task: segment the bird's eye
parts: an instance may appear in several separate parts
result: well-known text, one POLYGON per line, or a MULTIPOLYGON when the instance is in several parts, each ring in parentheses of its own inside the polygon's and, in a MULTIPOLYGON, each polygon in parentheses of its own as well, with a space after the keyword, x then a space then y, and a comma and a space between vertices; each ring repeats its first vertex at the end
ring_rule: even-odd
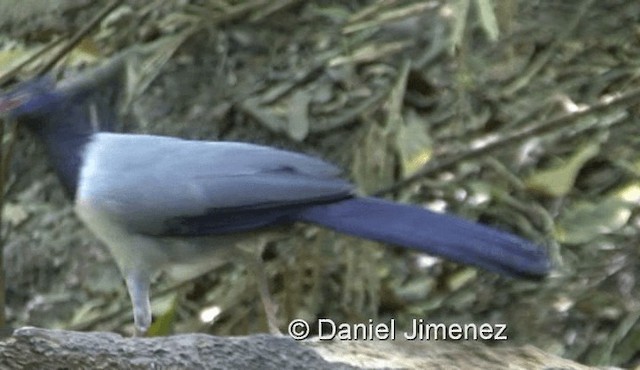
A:
POLYGON ((0 112, 7 112, 12 110, 24 104, 29 98, 30 94, 23 93, 12 97, 8 97, 0 100, 0 112))

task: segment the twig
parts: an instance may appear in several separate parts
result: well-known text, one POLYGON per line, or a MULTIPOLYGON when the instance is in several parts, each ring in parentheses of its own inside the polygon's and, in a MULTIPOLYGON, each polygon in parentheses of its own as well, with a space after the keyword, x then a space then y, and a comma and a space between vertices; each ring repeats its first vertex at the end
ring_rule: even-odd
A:
POLYGON ((39 50, 11 69, 0 77, 0 86, 3 86, 17 74, 21 70, 26 66, 30 64, 36 60, 40 57, 48 52, 53 48, 60 44, 65 38, 59 38, 46 45, 39 50))
POLYGON ((50 71, 61 58, 62 58, 80 42, 83 37, 87 35, 90 31, 94 29, 96 25, 118 6, 124 1, 122 0, 114 0, 100 11, 93 19, 88 22, 86 26, 74 34, 72 38, 68 41, 64 47, 57 52, 48 63, 41 67, 37 74, 39 77, 50 71))
POLYGON ((582 119, 596 114, 601 114, 608 113, 614 110, 622 107, 634 105, 640 102, 640 89, 636 89, 613 100, 596 104, 587 109, 576 113, 572 113, 548 120, 538 125, 532 126, 507 134, 502 137, 477 148, 471 149, 441 160, 436 162, 432 162, 428 164, 415 174, 405 179, 403 179, 388 187, 380 190, 374 193, 375 196, 381 196, 393 192, 426 176, 453 166, 460 162, 468 159, 486 155, 498 149, 513 145, 519 143, 528 138, 538 135, 543 135, 561 129, 565 129, 569 126, 574 125, 582 121, 582 119))
POLYGON ((519 74, 520 77, 515 80, 506 87, 503 93, 507 96, 511 96, 528 84, 531 80, 556 54, 558 48, 574 31, 588 10, 594 2, 594 0, 583 0, 573 18, 569 20, 563 32, 542 52, 535 58, 523 72, 519 74))

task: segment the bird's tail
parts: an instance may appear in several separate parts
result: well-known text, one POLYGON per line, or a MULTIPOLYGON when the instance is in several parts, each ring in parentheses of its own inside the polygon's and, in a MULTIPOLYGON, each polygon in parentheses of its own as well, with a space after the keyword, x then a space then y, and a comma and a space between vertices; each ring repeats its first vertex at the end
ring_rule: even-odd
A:
POLYGON ((353 198, 338 202, 315 206, 304 210, 299 216, 299 220, 319 225, 347 234, 413 249, 446 258, 461 263, 472 265, 505 275, 530 278, 540 278, 547 274, 550 268, 550 262, 544 249, 532 243, 514 235, 446 214, 437 213, 415 206, 399 204, 375 198, 353 198))

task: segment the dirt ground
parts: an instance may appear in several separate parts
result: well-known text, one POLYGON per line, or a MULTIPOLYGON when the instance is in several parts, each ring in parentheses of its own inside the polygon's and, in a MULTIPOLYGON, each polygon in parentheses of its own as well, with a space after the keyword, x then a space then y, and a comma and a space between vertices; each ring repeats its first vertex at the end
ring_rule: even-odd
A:
MULTIPOLYGON (((268 242, 264 255, 269 282, 281 321, 327 317, 346 322, 386 321, 392 318, 402 327, 415 318, 447 323, 506 323, 509 340, 488 345, 530 345, 590 365, 636 366, 640 344, 640 297, 638 283, 640 173, 638 99, 606 109, 604 103, 640 88, 640 2, 623 0, 559 2, 553 1, 336 1, 124 1, 84 39, 55 69, 69 75, 83 66, 103 61, 122 50, 149 48, 133 72, 137 82, 126 90, 133 100, 122 109, 123 130, 211 140, 234 140, 266 144, 314 154, 340 165, 365 194, 394 186, 384 195, 399 201, 426 205, 517 233, 548 247, 556 267, 543 282, 517 281, 452 263, 310 227, 295 226, 288 238, 268 242), (546 124, 546 128, 519 135, 513 134, 546 124), (500 145, 479 149, 490 140, 499 140, 500 145), (417 177, 411 183, 397 183, 410 176, 417 177)), ((77 220, 38 143, 21 131, 11 166, 3 221, 7 314, 10 325, 131 332, 130 304, 121 278, 106 249, 77 220)), ((160 276, 153 291, 156 333, 201 331, 218 335, 237 335, 268 330, 253 278, 244 265, 232 265, 178 285, 160 276), (202 323, 200 312, 215 306, 219 313, 212 323, 202 323)), ((0 3, 0 70, 4 71, 52 40, 76 33, 107 3, 72 0, 55 2, 21 1, 0 3)), ((17 75, 19 79, 29 78, 46 57, 41 56, 17 75)))

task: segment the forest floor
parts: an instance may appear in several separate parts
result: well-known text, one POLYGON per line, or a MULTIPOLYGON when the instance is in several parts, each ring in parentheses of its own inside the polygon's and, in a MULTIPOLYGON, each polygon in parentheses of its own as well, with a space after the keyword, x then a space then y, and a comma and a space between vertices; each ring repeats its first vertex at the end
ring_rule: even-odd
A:
MULTIPOLYGON (((55 68, 71 76, 78 68, 103 61, 124 50, 145 50, 144 58, 131 69, 136 82, 125 91, 131 102, 122 108, 123 130, 201 139, 247 141, 311 153, 340 165, 366 195, 386 189, 385 197, 439 209, 519 234, 547 247, 555 265, 550 277, 540 282, 521 281, 310 227, 294 226, 289 238, 268 242, 264 255, 269 284, 282 321, 328 317, 337 322, 397 321, 404 328, 415 318, 444 323, 505 323, 509 340, 491 345, 530 345, 586 364, 630 366, 638 364, 640 343, 640 294, 638 282, 640 174, 638 98, 610 107, 605 103, 640 88, 640 2, 619 0, 562 2, 544 1, 260 1, 219 1, 129 1, 119 6, 98 25, 55 68)), ((127 332, 131 330, 130 304, 122 280, 106 249, 77 220, 39 145, 22 132, 15 150, 3 219, 8 320, 14 327, 23 325, 127 332)), ((216 270, 179 286, 161 277, 154 286, 155 319, 176 332, 204 332, 220 335, 239 335, 267 330, 253 275, 242 264, 216 270), (220 309, 214 323, 203 323, 198 315, 210 306, 220 309)), ((101 2, 70 0, 57 2, 21 1, 0 3, 0 72, 52 41, 76 33, 106 5, 101 2)), ((19 79, 29 78, 50 52, 19 72, 19 79)))

